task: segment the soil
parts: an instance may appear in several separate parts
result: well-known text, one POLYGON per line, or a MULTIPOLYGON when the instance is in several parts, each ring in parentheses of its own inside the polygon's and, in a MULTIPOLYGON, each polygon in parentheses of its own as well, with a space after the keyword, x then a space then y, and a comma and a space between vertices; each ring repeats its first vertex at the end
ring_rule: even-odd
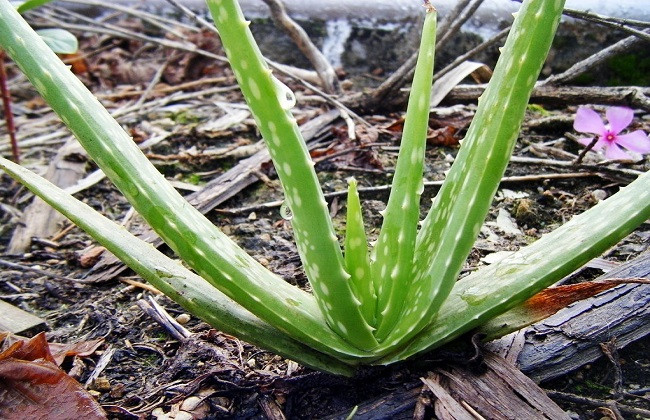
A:
MULTIPOLYGON (((103 338, 104 344, 91 356, 67 361, 63 367, 85 384, 103 355, 113 354, 99 378, 86 385, 112 418, 161 418, 197 395, 202 403, 190 411, 197 418, 270 418, 280 411, 288 418, 345 417, 357 404, 422 384, 417 381, 433 366, 417 362, 370 370, 350 380, 316 372, 222 333, 186 313, 169 299, 126 281, 139 279, 130 272, 106 282, 84 283, 92 267, 93 241, 84 233, 64 222, 55 238, 35 238, 27 251, 10 255, 6 250, 21 213, 30 202, 30 194, 4 174, 0 176, 0 259, 45 270, 50 276, 17 269, 3 269, 0 273, 1 298, 47 320, 47 338, 52 342, 72 342, 103 338), (189 339, 177 340, 142 310, 142 301, 152 297, 193 334, 189 339), (64 281, 56 275, 81 281, 64 281)), ((162 103, 154 102, 165 95, 154 91, 142 108, 119 117, 122 124, 140 143, 162 132, 169 135, 145 151, 165 176, 189 191, 231 168, 260 139, 250 116, 225 127, 211 128, 209 123, 240 108, 243 103, 227 66, 191 54, 179 53, 168 64, 157 89, 209 77, 211 91, 162 103)), ((634 177, 623 170, 648 171, 650 162, 642 161, 606 165, 599 176, 549 179, 540 174, 585 172, 585 167, 513 162, 506 175, 541 175, 536 179, 502 185, 482 232, 466 264, 465 273, 485 263, 480 259, 497 251, 512 250, 529 243, 618 190, 634 177), (507 227, 496 218, 500 211, 510 216, 507 227)), ((261 180, 210 212, 208 217, 268 268, 301 287, 308 288, 292 238, 290 221, 283 217, 279 206, 262 205, 283 199, 272 167, 266 167, 261 180)), ((396 157, 401 112, 392 110, 380 115, 363 115, 369 126, 357 125, 358 140, 349 140, 344 122, 338 120, 319 135, 313 152, 324 192, 343 191, 348 177, 355 176, 362 188, 389 184, 396 157)), ((84 59, 86 67, 79 75, 112 111, 134 103, 153 76, 169 50, 82 32, 82 53, 93 53, 84 59)), ((615 399, 628 406, 650 410, 650 341, 647 337, 620 351, 618 366, 605 358, 542 387, 602 401, 615 399), (615 394, 615 370, 622 369, 622 393, 615 394)), ((531 105, 514 156, 569 161, 582 149, 570 136, 575 107, 544 108, 531 105)), ((474 105, 446 104, 432 112, 425 178, 431 181, 444 179, 475 109, 474 105)), ((50 119, 47 126, 38 125, 53 115, 15 71, 10 78, 20 137, 25 139, 62 129, 60 123, 50 119)), ((75 196, 115 220, 122 221, 131 207, 109 181, 104 180, 75 196)), ((609 261, 626 261, 648 249, 650 226, 646 223, 602 257, 609 261)), ((287 78, 286 82, 298 95, 297 119, 302 122, 324 112, 329 106, 300 84, 287 78)), ((380 191, 361 194, 370 239, 376 236, 387 194, 380 191)), ((42 171, 62 143, 22 146, 23 165, 42 171)), ((605 409, 555 396, 556 401, 577 418, 609 418, 605 409)), ((342 229, 346 205, 342 197, 329 201, 337 230, 342 229)), ((638 109, 633 128, 650 132, 650 113, 638 109)), ((218 42, 207 35, 194 33, 193 42, 220 53, 218 42)), ((423 216, 437 188, 427 186, 422 202, 423 216)), ((586 268, 572 280, 594 279, 601 271, 586 268)), ((590 151, 584 163, 595 166, 602 158, 590 151)), ((132 232, 142 230, 137 216, 126 223, 132 232)), ((403 418, 411 418, 416 399, 404 411, 403 418)), ((88 173, 96 167, 87 161, 88 173)), ((189 87, 185 92, 200 92, 189 87)))

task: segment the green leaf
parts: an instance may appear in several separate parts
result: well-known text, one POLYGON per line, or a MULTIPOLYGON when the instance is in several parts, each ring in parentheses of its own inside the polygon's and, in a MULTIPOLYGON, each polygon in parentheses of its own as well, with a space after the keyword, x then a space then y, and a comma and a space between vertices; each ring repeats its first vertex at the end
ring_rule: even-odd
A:
POLYGON ((569 222, 530 245, 522 248, 507 259, 483 268, 455 283, 451 293, 442 305, 435 323, 430 324, 405 347, 382 359, 379 363, 391 363, 426 352, 454 339, 512 308, 564 277, 604 252, 650 218, 650 170, 620 191, 582 214, 573 217, 569 222))
POLYGON ((27 0, 22 3, 17 7, 17 11, 22 14, 23 13, 31 9, 39 7, 43 5, 52 1, 54 0, 27 0))
POLYGON ((377 310, 378 328, 375 334, 380 342, 384 340, 392 330, 400 316, 413 280, 413 262, 418 224, 420 216, 420 198, 423 191, 423 174, 429 111, 429 102, 432 84, 437 20, 437 14, 434 8, 429 7, 424 21, 420 48, 406 114, 400 151, 393 178, 391 192, 387 206, 383 213, 384 219, 377 244, 373 250, 371 260, 372 273, 378 298, 377 310))
POLYGON ((249 28, 250 22, 246 21, 236 0, 208 0, 207 4, 215 22, 231 66, 244 96, 267 146, 285 193, 286 202, 291 210, 293 232, 304 267, 318 305, 330 328, 347 341, 362 350, 369 350, 377 346, 371 327, 366 322, 361 311, 361 305, 353 293, 350 283, 350 274, 346 271, 343 256, 315 170, 314 165, 291 110, 296 101, 293 93, 274 76, 266 64, 249 28))
POLYGON ((374 285, 371 274, 368 243, 363 220, 361 206, 357 189, 357 181, 351 177, 348 181, 347 215, 346 226, 345 249, 345 257, 346 269, 351 275, 350 281, 356 297, 361 303, 362 313, 366 321, 369 325, 375 325, 376 306, 377 302, 374 285))
POLYGON ((42 29, 35 31, 55 53, 66 54, 75 54, 78 50, 78 41, 75 35, 65 29, 57 28, 51 28, 47 29, 42 29))
POLYGON ((131 268, 153 285, 193 314, 226 333, 236 335, 242 339, 315 368, 337 374, 352 375, 353 368, 333 358, 318 352, 303 344, 289 338, 283 333, 255 316, 179 263, 170 259, 147 243, 135 237, 123 228, 63 191, 43 178, 0 156, 0 168, 9 174, 84 230, 131 268))
POLYGON ((563 0, 526 0, 521 6, 488 86, 480 99, 478 108, 457 156, 418 234, 415 257, 416 269, 413 282, 406 299, 409 306, 400 318, 399 323, 386 340, 388 346, 401 344, 435 319, 438 323, 441 315, 438 311, 450 292, 480 230, 516 142, 529 98, 551 44, 564 4, 563 0))
POLYGON ((312 295, 288 283, 265 268, 238 246, 177 192, 151 163, 123 129, 30 27, 6 0, 0 0, 0 44, 24 72, 43 97, 68 127, 111 181, 117 186, 138 212, 177 254, 211 284, 260 318, 284 331, 292 337, 323 352, 343 357, 367 357, 368 353, 352 346, 329 328, 312 295))

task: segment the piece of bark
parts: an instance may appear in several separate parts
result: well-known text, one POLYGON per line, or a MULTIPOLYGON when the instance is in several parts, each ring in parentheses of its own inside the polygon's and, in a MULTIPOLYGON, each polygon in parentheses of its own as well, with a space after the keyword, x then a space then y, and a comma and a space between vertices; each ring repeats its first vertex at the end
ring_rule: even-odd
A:
MULTIPOLYGON (((404 388, 376 399, 362 403, 358 407, 353 420, 397 419, 412 419, 414 408, 422 388, 419 383, 413 383, 405 384, 404 388)), ((347 418, 353 408, 351 408, 331 416, 326 417, 325 420, 343 419, 347 418)))
POLYGON ((16 334, 21 334, 27 331, 39 331, 44 329, 46 324, 44 320, 4 301, 0 299, 0 332, 7 331, 16 334))
MULTIPOLYGON (((200 190, 186 197, 187 201, 205 215, 212 210, 247 187, 258 181, 262 166, 270 162, 269 150, 265 148, 252 156, 241 161, 225 173, 209 182, 200 190)), ((88 274, 88 281, 95 282, 107 281, 120 274, 127 267, 110 253, 106 252, 95 266, 88 274)), ((318 135, 323 129, 331 124, 339 115, 339 111, 331 110, 311 120, 300 127, 304 140, 308 141, 318 135)), ((162 240, 150 229, 146 229, 137 236, 149 242, 156 246, 161 246, 162 240)))
MULTIPOLYGON (((473 419, 482 417, 488 419, 569 419, 568 415, 548 397, 542 389, 517 369, 512 363, 493 353, 485 354, 486 373, 477 373, 466 367, 456 366, 436 367, 427 377, 421 379, 425 386, 434 396, 433 409, 437 418, 444 420, 473 419)), ((406 384, 402 388, 376 399, 359 404, 354 418, 366 420, 385 418, 398 419, 412 418, 422 388, 416 382, 406 384)), ((343 410, 328 419, 344 419, 350 410, 343 410)))
POLYGON ((423 381, 429 388, 437 399, 434 403, 435 412, 442 420, 451 419, 457 420, 475 417, 477 414, 487 419, 567 419, 571 418, 555 403, 551 400, 540 387, 504 359, 492 353, 487 353, 484 358, 487 368, 486 373, 478 374, 465 368, 457 367, 435 369, 433 374, 423 381))
MULTIPOLYGON (((11 254, 18 254, 26 252, 30 246, 33 237, 46 238, 56 233, 60 228, 59 224, 64 221, 65 217, 39 198, 35 197, 31 204, 27 207, 20 222, 16 227, 6 251, 11 254)), ((49 165, 44 177, 61 188, 65 188, 75 184, 85 175, 86 163, 85 159, 86 153, 75 138, 71 138, 58 152, 49 165), (80 159, 81 155, 85 158, 80 159)))

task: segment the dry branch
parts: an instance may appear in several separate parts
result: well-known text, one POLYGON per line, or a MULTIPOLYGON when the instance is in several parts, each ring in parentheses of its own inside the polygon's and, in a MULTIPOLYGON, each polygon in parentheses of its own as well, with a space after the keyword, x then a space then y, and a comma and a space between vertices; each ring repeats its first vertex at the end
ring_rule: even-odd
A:
POLYGON ((263 0, 270 9, 272 18, 276 24, 288 35, 300 50, 311 63, 321 79, 324 88, 327 93, 337 93, 340 89, 337 76, 334 70, 326 58, 312 42, 303 28, 290 18, 286 11, 284 4, 279 0, 263 0))
MULTIPOLYGON (((565 87, 539 86, 533 91, 530 102, 535 104, 563 107, 569 105, 593 104, 614 105, 622 105, 650 111, 650 88, 630 86, 624 87, 589 87, 569 86, 565 87)), ((483 92, 485 87, 481 85, 460 85, 453 88, 443 103, 449 104, 475 102, 483 92)))

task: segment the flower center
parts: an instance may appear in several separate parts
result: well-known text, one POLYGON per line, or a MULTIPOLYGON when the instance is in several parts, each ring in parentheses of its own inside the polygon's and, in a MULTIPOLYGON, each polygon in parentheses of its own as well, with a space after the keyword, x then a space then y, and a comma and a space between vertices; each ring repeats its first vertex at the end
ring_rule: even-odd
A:
POLYGON ((616 136, 613 132, 607 131, 605 134, 604 139, 609 143, 615 142, 616 136))

